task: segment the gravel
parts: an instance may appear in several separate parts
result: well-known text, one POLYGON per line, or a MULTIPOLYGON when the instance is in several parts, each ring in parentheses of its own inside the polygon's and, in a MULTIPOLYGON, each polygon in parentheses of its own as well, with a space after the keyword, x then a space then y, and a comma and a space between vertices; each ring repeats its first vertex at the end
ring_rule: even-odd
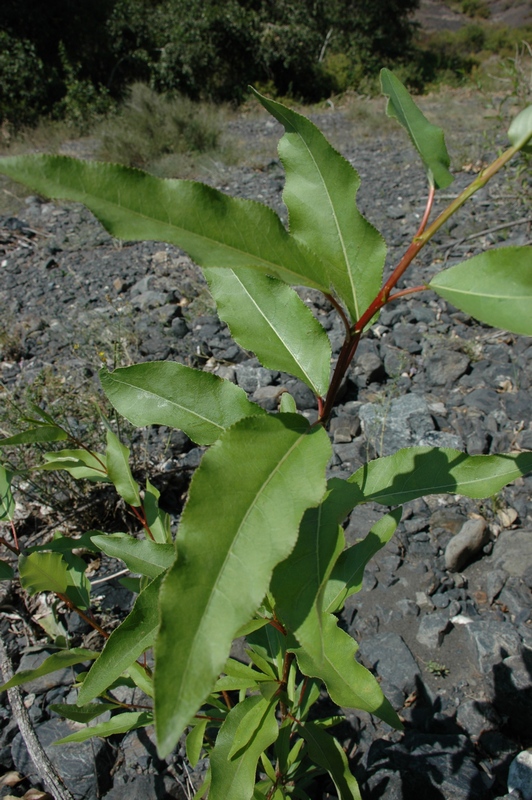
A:
MULTIPOLYGON (((360 643, 359 659, 377 674, 406 727, 402 734, 360 712, 348 711, 344 741, 365 800, 403 800, 411 797, 488 800, 506 795, 509 763, 531 744, 532 648, 532 476, 528 476, 486 502, 445 495, 410 502, 392 541, 369 565, 360 594, 348 599, 342 621, 360 643), (479 534, 449 559, 464 528, 479 534)), ((167 358, 211 370, 239 384, 262 406, 275 411, 281 391, 287 388, 310 420, 316 416, 316 399, 303 383, 261 366, 254 356, 235 345, 211 305, 202 276, 185 254, 165 243, 117 243, 81 206, 53 204, 30 196, 22 207, 0 218, 1 305, 0 372, 5 397, 35 397, 54 411, 55 394, 68 399, 69 424, 75 426, 76 404, 88 396, 100 397, 97 378, 98 367, 167 358)), ((487 454, 532 447, 532 340, 483 326, 428 292, 388 306, 369 332, 348 375, 330 430, 334 453, 328 475, 346 478, 368 458, 391 453, 406 444, 432 444, 487 454)), ((396 263, 418 226, 425 198, 425 179, 410 149, 397 146, 397 138, 378 134, 353 145, 357 125, 332 109, 314 117, 326 134, 331 133, 362 176, 358 205, 389 241, 387 270, 396 263)), ((183 745, 163 763, 158 758, 149 728, 69 756, 67 749, 56 748, 65 781, 79 798, 185 798, 207 768, 203 760, 192 772, 185 762, 183 745)), ((422 253, 402 285, 421 285, 445 264, 450 265, 490 247, 524 244, 530 240, 529 213, 520 194, 517 168, 512 168, 474 198, 422 253)), ((203 453, 184 436, 161 426, 148 432, 127 432, 137 460, 162 492, 163 505, 178 521, 189 480, 203 453)), ((266 202, 287 218, 282 202, 283 169, 277 158, 255 156, 252 166, 217 166, 202 178, 225 192, 266 202)), ((25 786, 39 783, 27 764, 3 694, 0 709, 0 765, 7 770, 19 765, 27 776, 25 786)), ((25 649, 45 646, 45 636, 21 621, 19 611, 3 617, 2 632, 16 663, 25 649)), ((50 688, 42 686, 25 696, 37 733, 47 745, 60 720, 46 711, 50 688)), ((22 545, 40 536, 53 518, 51 509, 29 499, 19 524, 22 545)), ((328 331, 337 356, 342 339, 342 324, 324 298, 307 289, 300 294, 328 331)), ((241 118, 231 123, 233 135, 250 145, 279 135, 277 123, 241 118)), ((382 515, 382 507, 368 503, 346 522, 346 539, 352 544, 382 515)), ((124 613, 130 599, 117 580, 102 584, 102 607, 124 613)), ((460 170, 438 207, 469 183, 472 175, 460 170)), ((121 569, 104 558, 96 577, 121 569)), ((14 432, 7 409, 2 431, 14 432)), ((14 608, 21 602, 14 594, 3 601, 14 608)), ((80 431, 92 435, 90 425, 82 419, 80 431)))

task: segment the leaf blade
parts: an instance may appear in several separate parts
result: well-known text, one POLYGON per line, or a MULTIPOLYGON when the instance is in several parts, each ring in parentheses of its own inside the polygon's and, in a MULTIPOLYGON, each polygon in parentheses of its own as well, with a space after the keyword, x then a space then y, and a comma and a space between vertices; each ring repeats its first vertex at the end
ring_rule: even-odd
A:
POLYGON ((114 534, 98 534, 91 536, 91 540, 96 547, 111 557, 121 559, 132 572, 141 574, 153 579, 170 567, 175 559, 175 549, 172 543, 157 543, 147 539, 138 540, 126 533, 116 533, 114 534))
POLYGON ((4 691, 11 688, 67 667, 82 663, 88 660, 93 660, 98 657, 98 653, 84 648, 72 648, 74 649, 61 651, 54 653, 44 660, 40 666, 31 670, 23 670, 18 672, 8 681, 0 686, 0 691, 4 691))
POLYGON ((532 246, 504 247, 487 251, 442 271, 431 280, 429 286, 441 296, 463 311, 488 324, 523 335, 532 335, 532 246))
POLYGON ((208 451, 193 478, 177 542, 179 557, 169 572, 161 591, 161 625, 156 645, 155 693, 159 747, 161 753, 169 752, 189 720, 211 690, 228 657, 232 640, 238 629, 250 619, 262 601, 275 565, 289 554, 296 537, 298 525, 305 509, 319 502, 325 489, 324 470, 330 454, 330 443, 324 429, 311 429, 301 416, 288 414, 246 418, 237 423, 208 451), (256 536, 265 529, 265 520, 271 520, 270 536, 256 536), (217 499, 207 505, 203 500, 206 496, 217 499), (210 537, 206 548, 206 535, 209 531, 217 533, 210 537))

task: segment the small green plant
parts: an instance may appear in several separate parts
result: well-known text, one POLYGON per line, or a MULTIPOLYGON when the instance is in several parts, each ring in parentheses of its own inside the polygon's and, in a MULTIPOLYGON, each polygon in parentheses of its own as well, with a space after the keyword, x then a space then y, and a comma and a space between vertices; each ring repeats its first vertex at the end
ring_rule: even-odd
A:
POLYGON ((426 668, 428 672, 439 677, 447 677, 450 672, 449 668, 442 664, 438 662, 430 660, 430 661, 426 663, 426 668))
MULTIPOLYGON (((41 469, 63 469, 75 477, 112 483, 138 520, 140 535, 87 531, 76 541, 60 535, 51 542, 21 551, 15 539, 2 541, 17 557, 19 578, 25 592, 51 591, 82 615, 106 640, 102 651, 68 647, 50 656, 36 672, 18 674, 3 689, 66 665, 93 662, 80 678, 77 704, 52 707, 67 718, 87 722, 110 710, 112 719, 78 731, 62 742, 120 733, 155 722, 160 756, 168 755, 185 732, 188 757, 194 765, 204 750, 211 757, 208 777, 196 796, 217 800, 280 800, 315 796, 317 777, 328 773, 341 800, 361 798, 341 744, 329 731, 342 717, 320 717, 315 705, 324 686, 334 705, 369 711, 398 729, 402 724, 373 675, 355 660, 356 643, 336 622, 346 598, 360 590, 366 562, 392 537, 406 502, 437 492, 485 498, 532 469, 532 452, 477 457, 445 448, 413 447, 367 463, 346 480, 325 478, 332 448, 325 428, 361 338, 386 303, 429 289, 480 320, 524 335, 531 335, 532 250, 529 246, 494 249, 438 273, 428 285, 396 288, 414 258, 457 210, 513 157, 531 146, 532 106, 520 113, 508 129, 511 145, 430 223, 434 193, 453 182, 442 131, 429 123, 392 72, 382 70, 381 80, 390 115, 406 129, 428 175, 428 197, 425 214, 402 258, 383 283, 382 275, 386 249, 382 236, 356 209, 359 175, 309 120, 279 103, 259 96, 260 103, 286 128, 278 149, 286 171, 284 199, 290 213, 290 230, 264 205, 230 197, 197 182, 160 180, 133 169, 51 156, 7 158, 0 162, 0 171, 51 197, 84 202, 113 234, 121 238, 166 240, 183 248, 202 266, 220 314, 241 346, 256 353, 263 366, 292 374, 307 384, 317 397, 318 417, 312 424, 298 411, 291 394, 283 393, 277 413, 266 413, 231 382, 175 362, 157 362, 101 371, 101 386, 114 408, 136 426, 156 424, 182 429, 196 444, 208 447, 193 478, 175 542, 168 517, 159 507, 157 490, 148 480, 142 490, 130 471, 129 452, 109 426, 106 447, 95 453, 71 436, 48 413, 36 408, 28 430, 0 442, 3 446, 66 440, 68 448, 46 454, 41 469), (128 618, 109 634, 91 615, 90 586, 74 548, 82 545, 121 559, 138 578, 129 584, 138 594, 128 618), (291 286, 300 285, 323 292, 340 316, 345 330, 344 343, 332 370, 328 335, 291 286), (346 549, 342 521, 361 504, 380 502, 384 514, 363 540, 346 549), (143 707, 126 708, 114 700, 113 685, 132 680, 149 697, 143 707), (232 641, 246 637, 248 664, 230 658, 232 641), (153 649, 155 664, 153 673, 143 656, 153 649)), ((13 473, 0 469, 1 515, 9 525, 14 520, 13 473)), ((2 567, 4 578, 14 574, 7 560, 2 567)))

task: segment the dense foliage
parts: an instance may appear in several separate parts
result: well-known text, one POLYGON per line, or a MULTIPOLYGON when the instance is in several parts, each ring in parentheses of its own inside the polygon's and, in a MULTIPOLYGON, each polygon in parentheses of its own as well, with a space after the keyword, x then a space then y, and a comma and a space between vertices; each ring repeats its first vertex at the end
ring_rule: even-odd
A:
POLYGON ((281 94, 290 92, 313 101, 339 88, 337 84, 356 81, 362 74, 377 72, 377 67, 407 58, 414 30, 411 18, 419 0, 230 0, 89 0, 81 5, 59 0, 37 5, 29 0, 5 0, 0 6, 1 53, 0 60, 0 117, 15 126, 28 123, 44 111, 77 120, 88 110, 105 110, 108 97, 119 98, 127 86, 140 79, 160 91, 177 91, 193 98, 240 101, 250 83, 267 84, 281 94))

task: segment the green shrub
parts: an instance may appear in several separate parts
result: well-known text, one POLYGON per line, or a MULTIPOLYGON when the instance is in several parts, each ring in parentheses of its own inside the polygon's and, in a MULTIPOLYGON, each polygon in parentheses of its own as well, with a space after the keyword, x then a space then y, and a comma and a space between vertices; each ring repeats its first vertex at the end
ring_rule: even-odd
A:
POLYGON ((221 133, 218 109, 206 103, 195 102, 180 95, 159 94, 144 84, 138 83, 132 86, 127 99, 118 113, 106 122, 102 129, 102 154, 108 159, 130 166, 145 167, 165 155, 192 151, 200 153, 212 151, 218 147, 221 133))
POLYGON ((23 39, 18 39, 3 31, 0 31, 0 123, 5 122, 10 128, 17 130, 26 125, 34 124, 46 108, 46 89, 47 81, 43 63, 37 55, 34 45, 30 41, 23 39))
POLYGON ((485 0, 463 0, 462 5, 462 13, 463 13, 470 17, 477 17, 487 19, 491 16, 491 11, 489 6, 485 0))

